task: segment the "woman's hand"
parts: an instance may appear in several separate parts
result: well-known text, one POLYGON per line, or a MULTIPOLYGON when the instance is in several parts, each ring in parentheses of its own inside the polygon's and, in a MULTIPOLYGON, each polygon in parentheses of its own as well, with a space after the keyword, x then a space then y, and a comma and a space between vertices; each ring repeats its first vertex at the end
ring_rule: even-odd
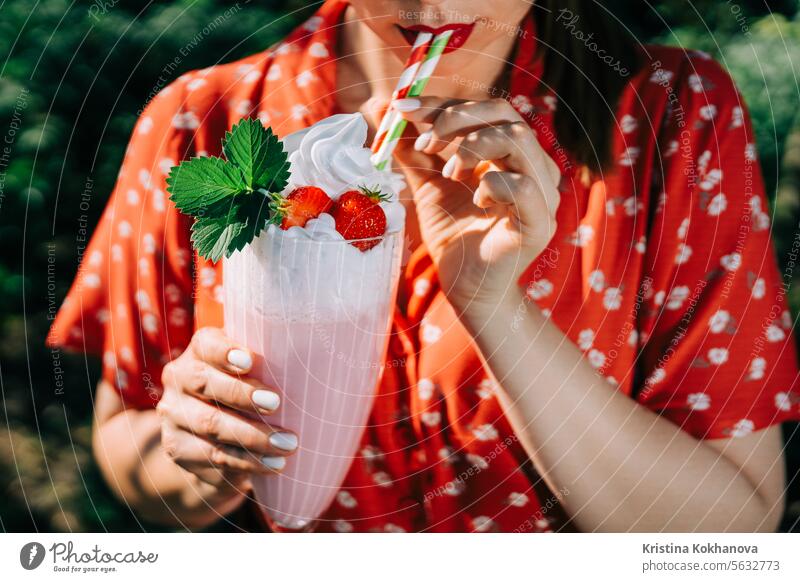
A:
POLYGON ((558 188, 561 176, 557 165, 540 146, 533 131, 515 109, 504 99, 468 102, 437 97, 425 97, 398 101, 398 108, 406 119, 413 123, 430 124, 429 130, 417 136, 412 125, 395 152, 412 190, 423 240, 437 267, 442 288, 449 300, 459 312, 492 308, 514 287, 523 270, 545 249, 556 229, 555 215, 560 199, 558 188), (444 165, 439 154, 454 140, 458 145, 455 153, 444 165))
POLYGON ((200 480, 220 489, 238 493, 252 473, 275 473, 284 467, 286 459, 297 447, 297 437, 292 433, 246 416, 244 412, 268 415, 274 412, 280 404, 280 396, 274 391, 248 375, 252 366, 252 357, 247 350, 236 345, 218 328, 202 328, 195 333, 189 346, 183 354, 165 366, 162 375, 164 391, 156 409, 162 420, 161 442, 166 452, 180 467, 196 475, 200 480))

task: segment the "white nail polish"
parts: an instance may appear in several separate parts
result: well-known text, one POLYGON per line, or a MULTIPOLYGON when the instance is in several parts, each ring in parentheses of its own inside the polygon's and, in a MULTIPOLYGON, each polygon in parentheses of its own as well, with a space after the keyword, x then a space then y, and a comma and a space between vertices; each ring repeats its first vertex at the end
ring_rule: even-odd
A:
POLYGON ((449 179, 453 175, 457 161, 457 159, 454 154, 446 163, 441 172, 443 177, 449 179))
POLYGON ((420 134, 416 141, 415 140, 414 149, 417 151, 421 151, 425 149, 430 142, 432 138, 432 131, 427 131, 421 134, 420 134))
POLYGON ((298 446, 298 439, 294 434, 277 432, 272 434, 269 438, 270 443, 276 448, 287 451, 294 451, 298 446))
POLYGON ((249 370, 252 366, 252 359, 248 352, 238 349, 233 349, 228 352, 227 359, 230 364, 242 370, 249 370))
POLYGON ((286 464, 286 458, 282 457, 274 457, 264 456, 261 460, 262 464, 266 467, 270 469, 276 470, 280 470, 284 468, 286 464))
POLYGON ((280 403, 280 396, 274 392, 266 390, 255 390, 252 395, 252 400, 255 405, 264 410, 273 411, 279 407, 280 403))
POLYGON ((403 112, 409 112, 417 110, 421 107, 421 102, 419 99, 407 98, 405 99, 399 99, 394 102, 394 106, 398 111, 403 112))

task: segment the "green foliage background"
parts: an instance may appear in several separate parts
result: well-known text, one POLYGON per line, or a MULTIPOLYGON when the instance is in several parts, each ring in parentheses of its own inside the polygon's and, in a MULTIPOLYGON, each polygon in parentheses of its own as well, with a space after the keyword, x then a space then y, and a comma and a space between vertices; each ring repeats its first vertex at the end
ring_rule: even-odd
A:
MULTIPOLYGON (((96 223, 112 186, 137 114, 163 75, 170 81, 187 70, 234 59, 262 50, 277 40, 316 7, 300 0, 188 0, 137 2, 130 0, 42 0, 36 3, 15 0, 0 3, 0 134, 13 137, 10 155, 0 161, 0 377, 4 430, 0 431, 0 531, 156 531, 160 528, 141 522, 109 493, 91 459, 91 414, 98 363, 78 356, 60 360, 67 382, 62 394, 56 390, 52 356, 43 343, 49 323, 48 310, 61 302, 77 268, 76 238, 81 214, 88 214, 89 228, 96 223), (92 181, 89 211, 79 205, 88 179, 92 181), (180 52, 201 34, 201 41, 183 57, 180 52), (164 69, 179 58, 173 71, 164 69)), ((643 42, 665 42, 708 51, 724 63, 739 83, 753 114, 764 171, 771 193, 781 191, 776 206, 776 237, 780 249, 787 249, 797 232, 800 171, 791 162, 787 145, 800 130, 797 70, 800 65, 800 24, 797 1, 631 0, 605 3, 643 42)), ((798 517, 798 481, 791 484, 793 504, 784 526, 790 529, 798 517)), ((789 446, 790 475, 797 474, 798 445, 789 446)), ((795 314, 800 306, 799 285, 790 291, 795 314)), ((221 522, 215 530, 229 528, 221 522)))

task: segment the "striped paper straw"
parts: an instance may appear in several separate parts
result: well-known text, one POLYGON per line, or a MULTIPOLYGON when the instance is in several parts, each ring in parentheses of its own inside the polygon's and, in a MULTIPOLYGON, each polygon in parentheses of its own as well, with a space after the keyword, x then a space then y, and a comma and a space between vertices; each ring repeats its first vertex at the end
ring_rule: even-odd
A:
POLYGON ((430 42, 433 37, 432 33, 426 32, 420 32, 415 41, 411 53, 406 62, 403 72, 400 77, 397 85, 392 95, 390 103, 382 119, 371 148, 373 153, 377 153, 381 146, 390 126, 392 118, 393 104, 396 99, 401 99, 407 96, 409 90, 416 76, 422 62, 429 49, 430 42))
MULTIPOLYGON (((407 93, 406 97, 416 97, 421 96, 437 65, 453 33, 451 29, 436 36, 433 40, 425 58, 418 70, 416 76, 407 93)), ((392 111, 387 137, 382 142, 377 153, 373 154, 371 160, 377 169, 382 170, 386 168, 394 150, 407 125, 406 120, 402 118, 399 112, 392 111)))

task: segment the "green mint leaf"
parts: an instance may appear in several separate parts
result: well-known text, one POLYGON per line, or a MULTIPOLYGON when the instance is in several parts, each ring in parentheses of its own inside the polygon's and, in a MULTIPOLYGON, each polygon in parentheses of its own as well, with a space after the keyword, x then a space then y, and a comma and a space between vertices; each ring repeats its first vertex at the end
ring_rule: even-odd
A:
POLYGON ((234 125, 222 141, 222 149, 226 159, 215 157, 194 158, 171 168, 167 181, 170 198, 181 212, 195 217, 191 237, 192 243, 202 257, 215 262, 250 243, 269 223, 273 209, 269 202, 278 193, 285 189, 290 176, 288 154, 270 128, 265 128, 258 120, 246 119, 234 125))
POLYGON ((238 124, 234 125, 230 131, 226 132, 223 147, 223 151, 227 160, 239 168, 249 189, 254 190, 262 188, 272 192, 280 192, 285 188, 289 178, 288 154, 283 149, 282 144, 273 133, 271 128, 265 128, 260 121, 253 119, 242 119, 238 124))
POLYGON ((262 230, 266 228, 269 222, 271 213, 268 194, 266 191, 256 191, 246 197, 239 206, 237 215, 239 219, 246 222, 246 226, 238 237, 232 241, 232 250, 240 250, 247 244, 260 234, 262 230))
POLYGON ((247 190, 247 185, 241 171, 235 166, 219 158, 213 157, 198 157, 184 162, 172 168, 166 181, 168 185, 167 190, 171 194, 170 198, 181 212, 195 216, 204 212, 206 208, 226 198, 247 190))
POLYGON ((232 240, 240 234, 246 225, 240 222, 229 222, 225 216, 222 217, 198 218, 192 226, 191 241, 201 256, 215 263, 225 254, 229 257, 228 246, 232 240))
POLYGON ((268 140, 270 153, 267 158, 263 172, 261 172, 263 184, 258 186, 270 192, 278 193, 284 190, 288 184, 290 177, 290 165, 288 159, 288 153, 283 149, 283 145, 269 128, 269 136, 268 140))
POLYGON ((200 255, 216 263, 223 255, 228 257, 235 251, 240 250, 257 236, 267 224, 270 211, 265 194, 261 192, 243 193, 221 201, 209 207, 204 215, 198 218, 192 228, 192 240, 200 255))

